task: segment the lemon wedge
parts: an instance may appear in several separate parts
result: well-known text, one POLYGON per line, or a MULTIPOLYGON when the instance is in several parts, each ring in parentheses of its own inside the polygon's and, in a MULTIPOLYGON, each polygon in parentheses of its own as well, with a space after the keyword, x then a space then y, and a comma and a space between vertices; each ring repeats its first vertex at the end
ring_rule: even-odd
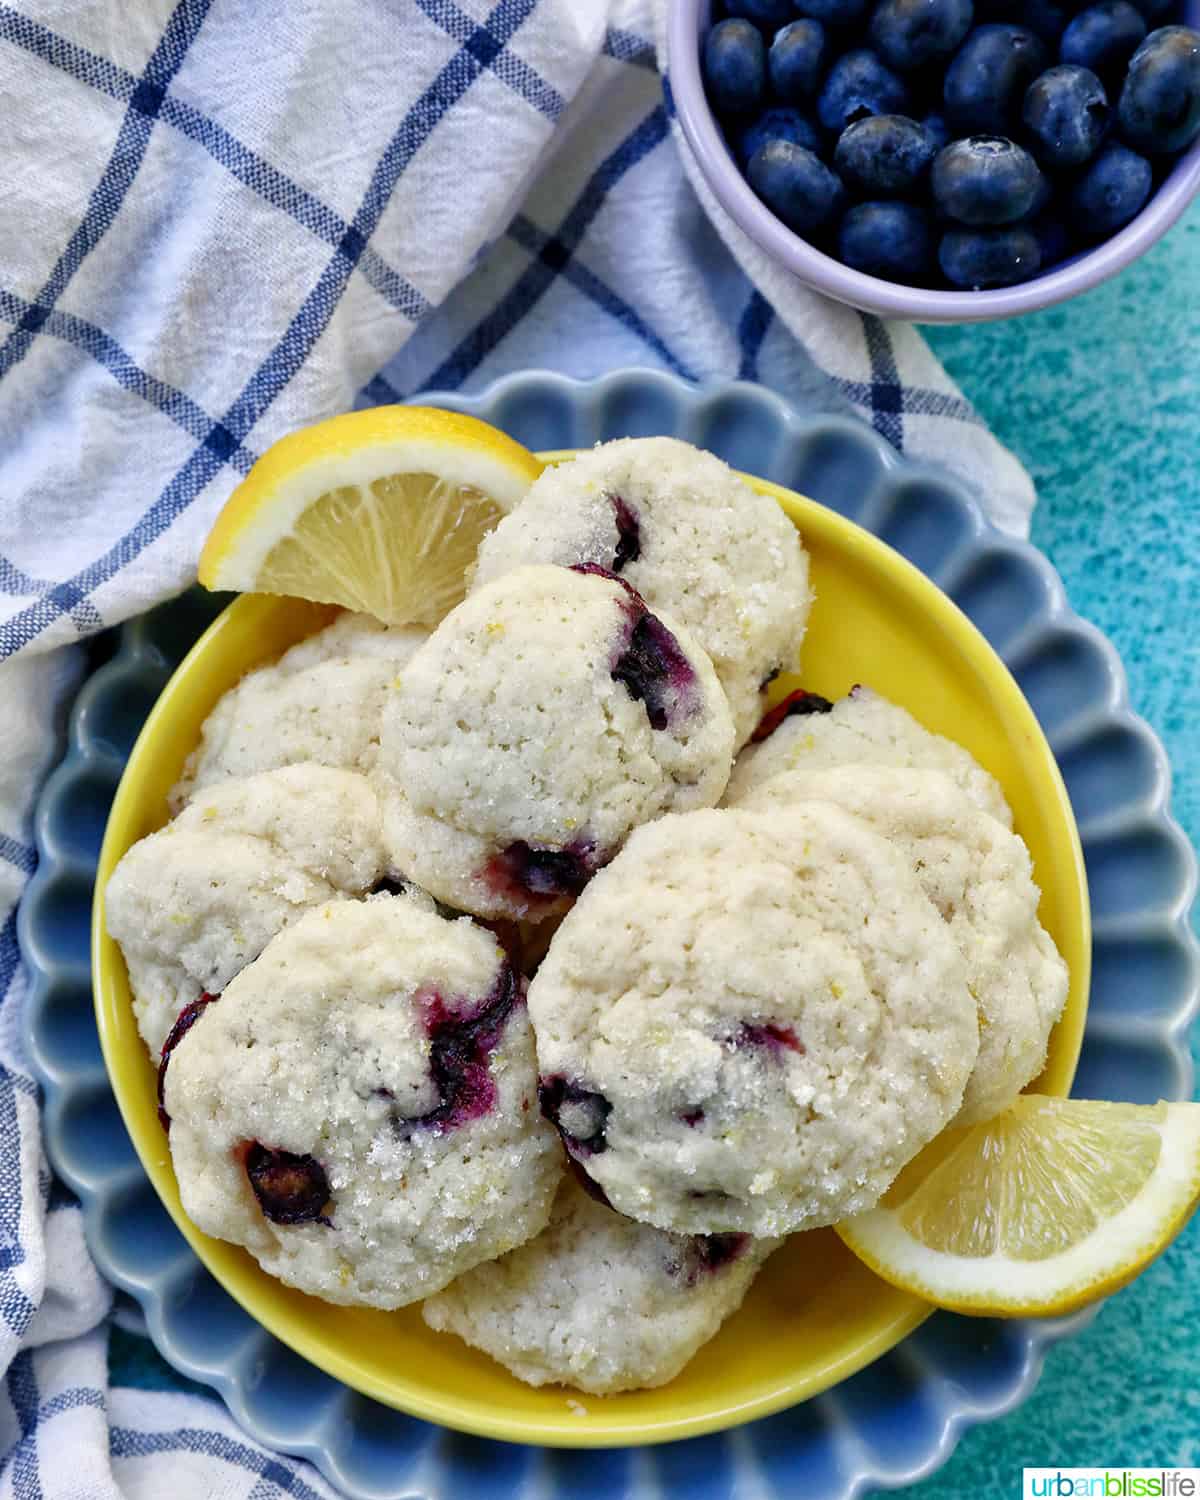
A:
POLYGON ((390 625, 436 625, 464 596, 467 574, 482 536, 521 499, 543 466, 533 454, 495 428, 472 417, 439 409, 394 405, 343 414, 291 434, 270 447, 231 496, 215 522, 199 560, 199 581, 209 589, 281 594, 363 611, 390 625))
POLYGON ((970 1128, 947 1132, 910 1163, 875 1209, 840 1222, 836 1230, 855 1255, 887 1282, 943 1307, 982 1316, 1060 1315, 1123 1287, 1178 1234, 1200 1198, 1200 1103, 1142 1105, 1027 1096, 995 1118, 970 1128))

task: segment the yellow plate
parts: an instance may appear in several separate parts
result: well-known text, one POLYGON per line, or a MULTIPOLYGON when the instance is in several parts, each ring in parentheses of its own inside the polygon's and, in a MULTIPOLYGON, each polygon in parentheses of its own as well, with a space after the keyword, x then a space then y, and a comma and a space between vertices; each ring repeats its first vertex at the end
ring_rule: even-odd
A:
MULTIPOLYGON (((93 961, 98 1029, 112 1086, 140 1159, 161 1198, 197 1255, 223 1286, 270 1332, 334 1377, 370 1397, 435 1422, 488 1437, 561 1446, 635 1445, 709 1432, 780 1409, 833 1385, 891 1348, 929 1314, 930 1306, 874 1278, 827 1229, 797 1236, 770 1261, 739 1312, 679 1377, 662 1389, 584 1400, 586 1416, 571 1410, 563 1388, 531 1389, 455 1338, 428 1331, 415 1307, 393 1313, 335 1307, 287 1288, 261 1271, 246 1251, 201 1235, 185 1218, 156 1108, 154 1070, 135 1027, 124 961, 105 931, 102 891, 115 864, 131 844, 167 821, 165 798, 215 701, 244 674, 333 618, 327 607, 253 594, 238 599, 211 625, 167 685, 137 740, 112 807, 99 863, 93 919, 93 961)), ((1047 1068, 1033 1088, 1042 1093, 1067 1094, 1081 1045, 1090 975, 1090 922, 1081 846, 1064 785, 1035 717, 1012 677, 980 633, 942 592, 888 546, 830 510, 779 487, 750 478, 754 487, 775 497, 802 533, 811 556, 816 600, 804 648, 804 686, 835 698, 862 681, 904 705, 928 727, 962 742, 1002 783, 1030 851, 1042 893, 1041 916, 1070 966, 1072 981, 1066 1011, 1051 1039, 1047 1068)), ((777 684, 780 695, 799 680, 777 684)))

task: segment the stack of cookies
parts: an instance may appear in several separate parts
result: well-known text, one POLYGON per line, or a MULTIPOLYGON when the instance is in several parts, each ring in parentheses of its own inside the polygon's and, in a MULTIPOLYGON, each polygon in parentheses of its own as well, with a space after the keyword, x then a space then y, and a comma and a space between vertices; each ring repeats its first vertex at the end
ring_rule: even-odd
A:
POLYGON ((906 1163, 949 1124, 989 1119, 1038 1074, 1067 990, 1066 968, 1039 921, 1030 861, 998 785, 970 756, 864 685, 836 703, 799 691, 766 713, 768 684, 797 667, 811 600, 805 550, 787 517, 711 455, 672 439, 614 441, 546 472, 482 545, 469 596, 428 635, 350 615, 244 679, 214 708, 172 798, 174 821, 127 852, 106 890, 107 924, 125 953, 138 1025, 158 1064, 161 1109, 185 1209, 203 1231, 246 1246, 268 1272, 327 1301, 393 1308, 423 1299, 426 1322, 485 1350, 523 1380, 605 1393, 668 1382, 739 1305, 758 1269, 783 1238, 873 1207, 906 1163))

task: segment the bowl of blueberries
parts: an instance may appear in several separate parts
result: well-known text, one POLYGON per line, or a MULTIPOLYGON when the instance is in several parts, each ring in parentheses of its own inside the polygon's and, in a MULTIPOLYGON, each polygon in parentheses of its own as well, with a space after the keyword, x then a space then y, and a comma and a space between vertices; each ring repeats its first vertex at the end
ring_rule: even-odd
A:
POLYGON ((1092 287, 1138 257, 1170 227, 1200 187, 1200 0, 670 0, 667 62, 675 108, 704 178, 727 214, 770 256, 814 289, 866 311, 927 322, 976 322, 1044 308, 1092 287))

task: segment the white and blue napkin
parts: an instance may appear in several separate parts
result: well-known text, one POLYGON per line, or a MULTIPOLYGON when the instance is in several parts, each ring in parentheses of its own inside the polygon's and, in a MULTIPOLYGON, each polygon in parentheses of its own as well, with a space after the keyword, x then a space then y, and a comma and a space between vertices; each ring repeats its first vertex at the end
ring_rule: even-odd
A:
POLYGON ((78 1207, 52 1180, 39 1138, 39 1100, 19 1035, 24 986, 14 910, 33 867, 32 808, 82 663, 78 641, 186 587, 213 516, 258 455, 286 431, 359 403, 400 400, 427 388, 476 388, 511 370, 542 365, 584 378, 636 363, 699 380, 734 376, 763 382, 804 408, 856 412, 896 446, 965 478, 1000 525, 1023 531, 1034 499, 1027 475, 987 431, 911 326, 886 324, 821 299, 772 266, 709 199, 670 111, 655 0, 177 0, 18 0, 0 12, 0 604, 0 1402, 0 1498, 316 1497, 334 1493, 309 1465, 266 1452, 238 1430, 218 1400, 194 1392, 109 1385, 110 1296, 85 1252, 78 1207))

